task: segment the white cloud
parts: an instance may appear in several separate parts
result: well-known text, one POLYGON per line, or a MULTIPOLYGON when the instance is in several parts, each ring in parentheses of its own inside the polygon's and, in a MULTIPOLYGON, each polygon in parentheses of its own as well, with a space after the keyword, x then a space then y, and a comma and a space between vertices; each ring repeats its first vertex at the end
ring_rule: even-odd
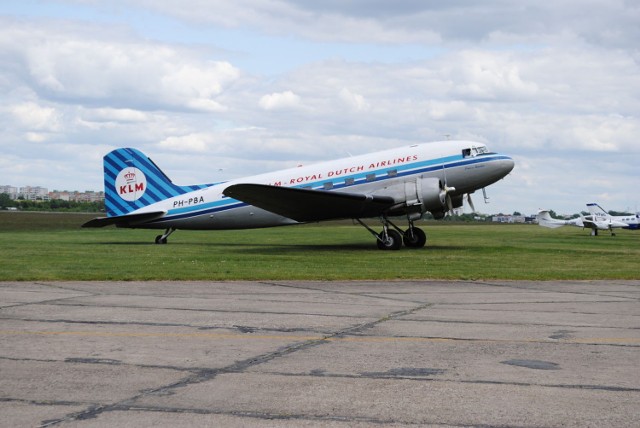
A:
POLYGON ((265 110, 269 110, 290 109, 298 107, 300 104, 300 97, 296 94, 291 91, 286 91, 279 93, 274 93, 265 95, 260 98, 259 103, 260 107, 265 110))
POLYGON ((144 109, 190 109, 208 111, 220 111, 225 108, 216 99, 228 85, 238 79, 239 71, 228 62, 203 60, 187 49, 139 40, 104 39, 91 36, 94 29, 75 27, 64 31, 55 26, 38 26, 5 20, 6 26, 0 32, 0 50, 10 57, 15 64, 12 71, 22 84, 30 86, 40 96, 54 101, 85 103, 107 106, 115 104, 138 107, 144 109))
POLYGON ((370 109, 370 105, 362 94, 354 93, 347 88, 343 88, 339 93, 339 97, 345 105, 354 111, 366 111, 370 109))
POLYGON ((208 146, 207 142, 211 137, 205 134, 189 134, 191 135, 179 136, 172 136, 165 139, 158 144, 160 148, 167 149, 172 151, 193 152, 204 152, 208 146))
MULTIPOLYGON (((58 184, 73 165, 85 164, 80 181, 101 188, 101 155, 117 146, 137 147, 162 160, 181 182, 219 180, 219 169, 234 177, 380 149, 445 138, 469 138, 489 143, 489 148, 516 156, 516 170, 505 180, 488 189, 493 203, 487 210, 533 211, 540 206, 582 209, 586 199, 609 194, 611 209, 637 203, 638 196, 618 183, 633 189, 640 187, 640 176, 634 160, 640 153, 637 137, 640 133, 640 57, 638 53, 640 8, 624 0, 578 2, 574 0, 550 3, 536 1, 446 2, 293 1, 245 0, 234 2, 186 0, 179 4, 163 0, 115 1, 115 7, 132 14, 100 15, 111 10, 91 1, 82 4, 100 16, 99 23, 86 18, 62 21, 40 12, 39 18, 0 18, 0 119, 2 155, 15 161, 15 168, 33 172, 31 165, 55 164, 58 175, 49 177, 58 184), (283 64, 281 73, 264 72, 272 63, 283 64), (146 20, 138 22, 135 12, 142 12, 146 20), (591 13, 575 14, 576 7, 591 13)), ((28 177, 28 173, 11 175, 4 167, 0 172, 0 182, 28 177)), ((45 170, 36 177, 46 180, 45 170)))
POLYGON ((15 119, 26 129, 34 131, 38 130, 43 131, 56 131, 60 130, 60 115, 54 108, 48 107, 44 107, 33 102, 28 102, 10 106, 8 109, 15 119))
POLYGON ((148 121, 150 116, 148 113, 132 109, 124 108, 98 108, 96 109, 84 109, 81 113, 83 119, 95 122, 107 122, 130 123, 142 123, 148 121))
POLYGON ((520 58, 511 58, 507 55, 488 51, 464 51, 449 64, 454 66, 449 77, 456 82, 451 91, 453 95, 468 99, 490 100, 529 99, 537 94, 539 88, 535 82, 524 80, 521 74, 521 68, 526 68, 526 64, 522 62, 520 58))

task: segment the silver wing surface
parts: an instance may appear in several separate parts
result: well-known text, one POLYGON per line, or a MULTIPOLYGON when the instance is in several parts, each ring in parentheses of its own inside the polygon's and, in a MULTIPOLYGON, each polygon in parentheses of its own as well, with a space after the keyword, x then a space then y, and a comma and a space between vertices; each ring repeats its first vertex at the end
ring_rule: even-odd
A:
POLYGON ((379 216, 396 203, 393 198, 384 196, 375 196, 355 193, 331 192, 327 191, 254 184, 239 184, 229 186, 223 191, 224 195, 257 207, 300 222, 311 222, 335 219, 349 219, 374 217, 379 216))

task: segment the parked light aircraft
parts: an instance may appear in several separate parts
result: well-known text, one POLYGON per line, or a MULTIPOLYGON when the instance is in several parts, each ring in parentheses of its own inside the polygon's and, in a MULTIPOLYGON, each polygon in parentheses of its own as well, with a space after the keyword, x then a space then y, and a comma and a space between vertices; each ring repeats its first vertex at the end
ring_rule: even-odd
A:
POLYGON ((207 230, 260 228, 336 219, 354 219, 375 237, 379 249, 399 249, 403 243, 409 248, 420 248, 426 244, 426 234, 413 224, 429 211, 438 220, 451 210, 462 206, 464 197, 472 204, 470 194, 505 177, 514 168, 514 161, 508 156, 491 152, 484 144, 467 141, 442 141, 394 149, 217 183, 186 186, 175 185, 144 153, 132 148, 119 148, 104 156, 105 204, 108 216, 89 221, 82 227, 100 227, 111 225, 128 228, 165 229, 164 234, 156 236, 156 243, 164 244, 171 233, 178 229, 207 230), (380 217, 383 231, 378 233, 364 223, 362 219, 380 217), (388 218, 405 215, 409 227, 403 231, 388 218))
POLYGON ((591 214, 574 219, 566 220, 553 219, 548 210, 540 210, 537 215, 540 226, 551 228, 555 228, 567 225, 590 228, 592 236, 597 236, 599 230, 609 230, 612 236, 615 236, 613 228, 636 229, 640 228, 640 214, 632 214, 620 216, 612 216, 596 203, 590 203, 586 205, 591 214))

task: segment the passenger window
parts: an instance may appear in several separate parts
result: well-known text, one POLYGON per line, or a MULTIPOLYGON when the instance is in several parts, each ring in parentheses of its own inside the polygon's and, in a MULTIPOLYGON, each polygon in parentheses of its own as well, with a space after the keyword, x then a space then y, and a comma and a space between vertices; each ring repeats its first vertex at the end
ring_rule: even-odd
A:
POLYGON ((345 185, 349 186, 354 184, 355 183, 355 179, 353 178, 349 178, 345 179, 345 185))
POLYGON ((325 182, 323 185, 324 190, 329 190, 333 188, 334 187, 332 182, 325 182))
POLYGON ((394 170, 389 170, 387 173, 389 177, 395 177, 399 174, 398 173, 397 169, 392 169, 394 170))
POLYGON ((371 182, 371 181, 375 181, 376 177, 376 175, 372 173, 373 174, 367 174, 366 177, 366 181, 371 182))

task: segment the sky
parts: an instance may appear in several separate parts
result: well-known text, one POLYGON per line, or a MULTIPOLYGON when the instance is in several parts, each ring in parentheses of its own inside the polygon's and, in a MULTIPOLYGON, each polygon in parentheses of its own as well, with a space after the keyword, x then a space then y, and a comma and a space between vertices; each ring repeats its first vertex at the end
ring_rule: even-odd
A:
POLYGON ((513 156, 516 165, 510 176, 487 188, 490 203, 484 204, 481 192, 472 195, 478 212, 534 214, 541 207, 568 214, 586 211, 585 203, 596 202, 608 210, 640 212, 640 2, 633 0, 491 0, 479 2, 468 0, 233 0, 110 0, 0 0, 0 185, 41 186, 53 190, 102 190, 102 156, 117 147, 135 147, 145 152, 177 185, 213 182, 396 147, 451 138, 485 142, 491 150, 513 156))

